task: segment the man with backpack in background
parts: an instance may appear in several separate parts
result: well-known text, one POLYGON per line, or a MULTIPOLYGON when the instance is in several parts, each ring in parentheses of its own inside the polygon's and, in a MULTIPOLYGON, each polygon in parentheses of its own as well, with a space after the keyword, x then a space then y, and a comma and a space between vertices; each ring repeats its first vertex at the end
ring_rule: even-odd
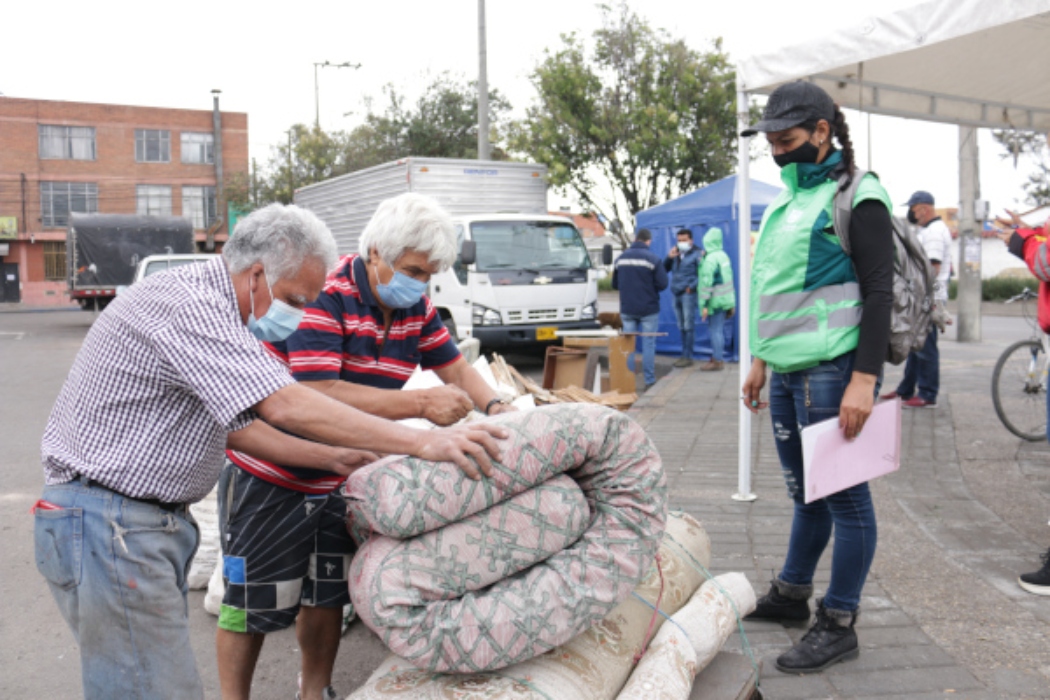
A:
POLYGON ((693 352, 695 321, 697 315, 698 271, 704 253, 694 244, 692 232, 688 229, 681 229, 676 233, 677 243, 670 250, 663 263, 665 270, 671 274, 670 284, 674 302, 674 309, 682 343, 682 356, 674 362, 674 367, 683 368, 693 365, 693 352))
MULTIPOLYGON (((919 239, 936 276, 936 283, 934 287, 934 302, 943 310, 947 303, 951 261, 950 257, 951 235, 947 226, 935 212, 933 195, 925 191, 916 191, 907 202, 909 222, 919 227, 919 239)), ((902 398, 904 407, 915 408, 936 408, 939 389, 939 352, 937 344, 938 324, 931 323, 925 346, 919 351, 910 353, 906 362, 904 375, 895 391, 882 395, 883 399, 902 398)))

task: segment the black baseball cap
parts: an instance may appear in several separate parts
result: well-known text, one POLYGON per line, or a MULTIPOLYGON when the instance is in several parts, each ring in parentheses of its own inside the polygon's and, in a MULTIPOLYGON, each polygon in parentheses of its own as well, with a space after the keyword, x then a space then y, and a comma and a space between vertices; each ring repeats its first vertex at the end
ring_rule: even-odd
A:
POLYGON ((925 204, 934 205, 935 202, 932 194, 926 191, 916 191, 911 196, 906 204, 906 206, 910 207, 916 204, 925 204))
POLYGON ((794 127, 808 121, 823 119, 833 125, 835 112, 835 104, 831 97, 822 88, 811 82, 801 80, 784 84, 774 90, 764 108, 762 120, 741 132, 741 136, 748 137, 760 132, 777 132, 794 127))

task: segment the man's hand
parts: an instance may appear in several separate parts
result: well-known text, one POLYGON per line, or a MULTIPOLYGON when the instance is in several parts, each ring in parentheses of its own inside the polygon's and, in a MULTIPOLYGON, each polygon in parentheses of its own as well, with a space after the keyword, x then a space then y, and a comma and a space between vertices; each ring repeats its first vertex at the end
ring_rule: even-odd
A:
POLYGON ((854 372, 850 382, 845 391, 840 405, 839 426, 844 432, 844 436, 848 439, 853 439, 858 436, 871 413, 874 403, 874 390, 877 377, 868 373, 854 372))
POLYGON ((488 415, 493 416, 504 413, 514 412, 518 412, 518 408, 508 403, 503 403, 501 402, 493 404, 489 411, 488 415))
POLYGON ((709 314, 707 308, 703 308, 701 311, 701 316, 702 322, 706 322, 709 314))
POLYGON ((371 452, 349 448, 332 448, 333 454, 331 458, 318 467, 345 476, 349 475, 358 469, 378 460, 379 456, 371 452))
POLYGON ((1025 223, 1015 211, 1007 210, 1006 211, 1009 216, 1009 220, 1000 216, 996 218, 996 225, 1012 228, 1026 227, 1025 223))
POLYGON ((492 460, 498 460, 500 455, 497 439, 502 439, 508 436, 506 429, 490 423, 480 422, 462 426, 430 431, 424 436, 422 449, 417 453, 420 458, 432 461, 441 461, 454 462, 469 478, 477 480, 481 478, 478 469, 486 476, 491 476, 493 472, 492 460))
POLYGON ((474 404, 469 395, 462 389, 455 385, 447 384, 446 385, 418 391, 420 403, 419 417, 426 419, 440 426, 450 426, 468 415, 472 409, 474 404))
POLYGON ((760 400, 760 395, 766 381, 766 365, 764 361, 757 358, 754 359, 742 389, 742 399, 748 409, 753 413, 757 414, 759 410, 766 408, 769 404, 760 400))
POLYGON ((735 314, 735 308, 731 308, 727 310, 726 314, 726 318, 727 320, 732 319, 735 314))
POLYGON ((677 246, 672 246, 667 256, 673 258, 678 257, 679 253, 679 248, 678 250, 677 246))

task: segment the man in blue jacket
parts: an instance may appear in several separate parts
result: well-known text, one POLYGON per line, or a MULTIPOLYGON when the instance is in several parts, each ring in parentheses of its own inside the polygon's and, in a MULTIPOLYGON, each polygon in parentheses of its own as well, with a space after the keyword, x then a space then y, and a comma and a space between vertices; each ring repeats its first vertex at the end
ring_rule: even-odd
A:
POLYGON ((663 263, 666 271, 671 273, 671 287, 674 303, 674 309, 682 343, 682 356, 674 362, 674 367, 690 367, 693 363, 693 347, 695 322, 698 306, 698 269, 703 256, 702 250, 694 245, 692 232, 688 229, 682 229, 677 232, 677 243, 669 252, 663 263))
POLYGON ((649 229, 640 229, 637 234, 635 242, 617 258, 611 285, 620 292, 620 311, 624 333, 647 333, 641 339, 643 355, 643 370, 646 391, 655 383, 655 334, 659 326, 659 293, 668 287, 668 278, 660 257, 649 250, 652 237, 649 229))

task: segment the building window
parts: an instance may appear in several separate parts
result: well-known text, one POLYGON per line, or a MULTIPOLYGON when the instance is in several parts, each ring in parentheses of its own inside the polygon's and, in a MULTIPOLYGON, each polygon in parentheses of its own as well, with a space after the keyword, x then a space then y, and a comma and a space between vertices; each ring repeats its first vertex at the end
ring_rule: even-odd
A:
POLYGON ((136 129, 135 133, 136 145, 136 161, 141 162, 170 162, 170 132, 166 130, 136 129))
POLYGON ((40 182, 41 198, 41 220, 44 227, 67 227, 70 212, 87 213, 96 213, 98 209, 98 192, 96 183, 40 182))
POLYGON ((216 188, 209 186, 184 186, 182 190, 183 216, 191 220, 195 229, 207 229, 214 223, 217 217, 216 210, 216 188))
POLYGON ((157 215, 170 216, 172 211, 172 190, 171 186, 151 185, 137 185, 136 191, 137 197, 137 213, 141 215, 157 215))
POLYGON ((181 162, 189 164, 214 164, 213 146, 214 138, 213 134, 209 133, 181 132, 181 162))
POLYGON ((61 159, 96 160, 95 128, 91 127, 80 127, 45 125, 39 125, 38 130, 40 159, 61 159))
POLYGON ((45 275, 45 280, 62 280, 66 279, 66 244, 63 242, 55 242, 47 241, 43 243, 45 275))

